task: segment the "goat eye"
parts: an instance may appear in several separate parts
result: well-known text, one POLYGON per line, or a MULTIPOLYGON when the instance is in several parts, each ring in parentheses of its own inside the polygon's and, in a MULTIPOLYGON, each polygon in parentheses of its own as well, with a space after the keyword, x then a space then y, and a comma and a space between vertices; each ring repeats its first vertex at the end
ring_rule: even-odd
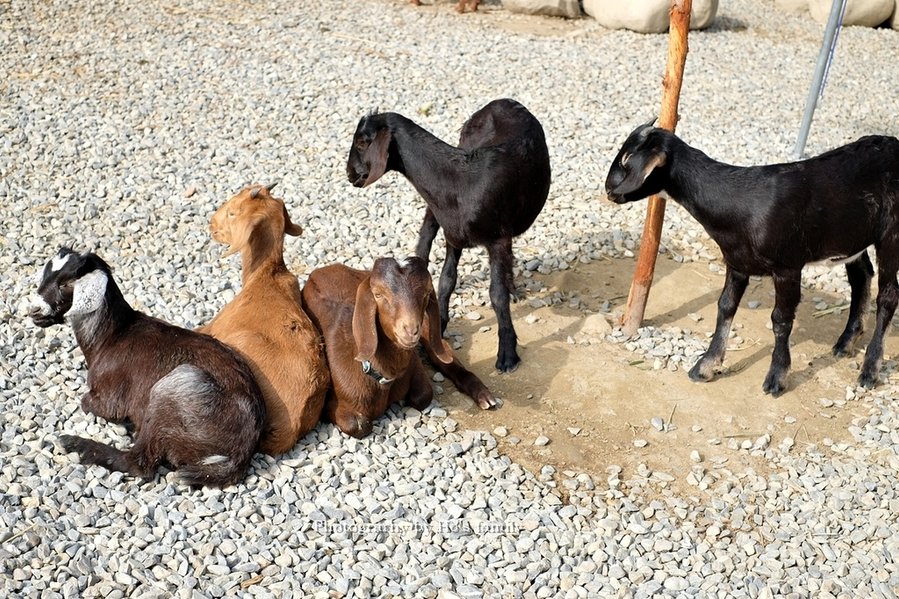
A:
POLYGON ((627 154, 622 155, 620 162, 621 166, 626 166, 627 163, 631 156, 631 154, 629 153, 625 153, 627 154))

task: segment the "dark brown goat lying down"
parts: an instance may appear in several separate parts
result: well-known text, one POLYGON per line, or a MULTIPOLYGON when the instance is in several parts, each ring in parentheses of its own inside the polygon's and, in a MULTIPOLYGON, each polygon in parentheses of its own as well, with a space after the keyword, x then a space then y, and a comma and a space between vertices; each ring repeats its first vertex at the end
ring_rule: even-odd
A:
POLYGON ((112 277, 110 266, 93 253, 81 254, 64 247, 46 264, 30 317, 42 328, 69 320, 88 366, 87 381, 89 388, 81 400, 82 409, 105 419, 134 425, 134 446, 126 451, 84 437, 62 435, 59 439, 67 451, 78 451, 83 463, 95 464, 149 479, 161 463, 175 466, 182 480, 192 486, 227 486, 243 479, 254 453, 265 418, 265 405, 259 388, 247 363, 229 347, 209 336, 180 328, 134 310, 126 301, 112 277))
POLYGON ((494 407, 497 401, 480 379, 461 364, 441 336, 436 296, 425 261, 416 257, 398 261, 392 258, 378 258, 370 271, 357 270, 341 265, 331 265, 313 271, 301 293, 307 313, 323 335, 332 381, 322 417, 334 423, 346 434, 359 438, 371 433, 373 420, 384 414, 391 404, 401 402, 421 410, 430 403, 434 391, 416 350, 420 341, 435 367, 483 409, 494 407))

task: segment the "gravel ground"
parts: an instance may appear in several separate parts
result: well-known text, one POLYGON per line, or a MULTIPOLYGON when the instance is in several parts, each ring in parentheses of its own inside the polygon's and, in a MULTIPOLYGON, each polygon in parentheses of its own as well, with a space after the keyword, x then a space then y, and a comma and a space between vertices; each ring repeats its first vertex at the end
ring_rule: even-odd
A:
MULTIPOLYGON (((787 440, 772 448, 764 437, 740 449, 767 460, 773 473, 736 472, 698 458, 686 481, 696 491, 683 496, 666 489, 671 474, 611 467, 606 481, 573 472, 528 472, 498 452, 492 435, 461 430, 437 404, 424 413, 394 409, 365 441, 351 440, 323 425, 277 461, 258 455, 244 484, 222 490, 186 491, 170 472, 147 484, 79 464, 58 447, 57 435, 74 432, 126 445, 124 430, 82 413, 77 402, 85 389, 83 361, 68 326, 39 330, 23 317, 35 270, 63 243, 97 251, 116 268, 118 282, 135 307, 191 328, 210 319, 239 284, 239 263, 210 242, 205 223, 216 206, 246 183, 274 181, 306 235, 287 244, 288 259, 299 276, 334 260, 365 268, 378 255, 411 253, 423 204, 403 178, 391 176, 363 193, 345 182, 344 159, 358 117, 374 107, 404 113, 446 140, 454 140, 465 117, 494 97, 515 96, 542 120, 555 166, 550 202, 535 226, 517 243, 517 268, 522 276, 604 256, 632 256, 642 227, 643 205, 618 208, 602 201, 602 185, 610 161, 627 132, 656 113, 667 38, 600 29, 594 22, 554 22, 551 36, 520 33, 540 20, 509 15, 489 1, 480 16, 457 16, 447 2, 415 9, 398 0, 318 0, 314 2, 116 2, 0 2, 0 219, 0 284, 3 430, 0 439, 0 595, 31 597, 383 596, 422 597, 895 597, 899 583, 899 423, 892 385, 839 398, 863 414, 851 426, 852 442, 807 446, 787 440)), ((790 156, 822 30, 810 20, 777 12, 770 1, 728 0, 712 30, 692 34, 678 133, 721 160, 744 164, 782 161, 790 156)), ((813 154, 869 133, 899 135, 899 32, 850 27, 842 32, 826 96, 818 110, 808 149, 813 154)), ((662 244, 676 259, 720 265, 716 248, 684 211, 671 207, 662 244)), ((456 315, 487 304, 486 261, 470 257, 462 262, 456 315)), ((677 360, 692 356, 706 341, 675 331, 648 331, 627 349, 644 352, 661 333, 677 360)), ((846 293, 843 273, 809 268, 807 285, 846 293)))

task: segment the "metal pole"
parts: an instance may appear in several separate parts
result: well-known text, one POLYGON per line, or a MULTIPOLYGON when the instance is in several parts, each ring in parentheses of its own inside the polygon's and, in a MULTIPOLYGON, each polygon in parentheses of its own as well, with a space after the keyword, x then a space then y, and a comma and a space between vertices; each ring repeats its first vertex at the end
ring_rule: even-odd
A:
POLYGON ((808 137, 813 116, 818 100, 823 94, 826 75, 835 51, 836 41, 843 19, 848 0, 833 0, 832 6, 824 34, 822 45, 820 50, 800 127, 799 134, 793 154, 794 160, 799 160, 802 156, 808 137))

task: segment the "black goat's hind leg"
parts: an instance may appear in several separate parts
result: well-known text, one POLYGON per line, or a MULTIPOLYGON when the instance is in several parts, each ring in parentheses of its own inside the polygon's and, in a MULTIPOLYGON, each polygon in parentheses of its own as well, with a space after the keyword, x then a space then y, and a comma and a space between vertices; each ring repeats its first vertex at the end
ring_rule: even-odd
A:
POLYGON ((495 365, 497 369, 503 372, 513 371, 521 361, 516 351, 517 337, 512 322, 510 308, 510 296, 509 285, 513 278, 512 267, 512 247, 511 238, 505 238, 496 241, 487 247, 489 256, 491 281, 490 286, 490 299, 497 318, 499 339, 498 357, 495 365))
POLYGON ((882 360, 884 338, 899 301, 899 284, 897 284, 896 274, 899 267, 899 248, 889 248, 893 251, 878 248, 878 285, 876 325, 867 349, 861 372, 858 379, 859 384, 867 388, 873 387, 877 382, 882 360))
POLYGON ((870 296, 870 283, 873 276, 873 267, 866 251, 856 260, 845 264, 851 291, 850 309, 846 326, 844 330, 833 347, 833 355, 840 357, 848 355, 853 343, 862 333, 864 329, 864 315, 870 296))
POLYGON ((446 257, 439 281, 438 286, 438 304, 441 323, 441 333, 445 332, 449 319, 449 301, 457 283, 457 268, 462 250, 446 244, 446 257))
POLYGON ((429 259, 432 244, 440 227, 439 223, 430 208, 426 208, 425 215, 420 230, 416 251, 416 255, 427 263, 429 259))
POLYGON ((726 278, 724 287, 718 301, 718 310, 715 331, 708 349, 688 373, 691 380, 698 381, 710 381, 714 375, 714 369, 722 363, 724 358, 727 340, 732 324, 733 318, 748 284, 748 276, 743 274, 728 267, 726 271, 726 278))
POLYGON ((801 297, 801 270, 784 274, 774 274, 775 294, 775 306, 771 317, 775 341, 771 364, 763 385, 763 391, 776 396, 783 392, 791 361, 789 342, 795 316, 796 308, 801 297))

